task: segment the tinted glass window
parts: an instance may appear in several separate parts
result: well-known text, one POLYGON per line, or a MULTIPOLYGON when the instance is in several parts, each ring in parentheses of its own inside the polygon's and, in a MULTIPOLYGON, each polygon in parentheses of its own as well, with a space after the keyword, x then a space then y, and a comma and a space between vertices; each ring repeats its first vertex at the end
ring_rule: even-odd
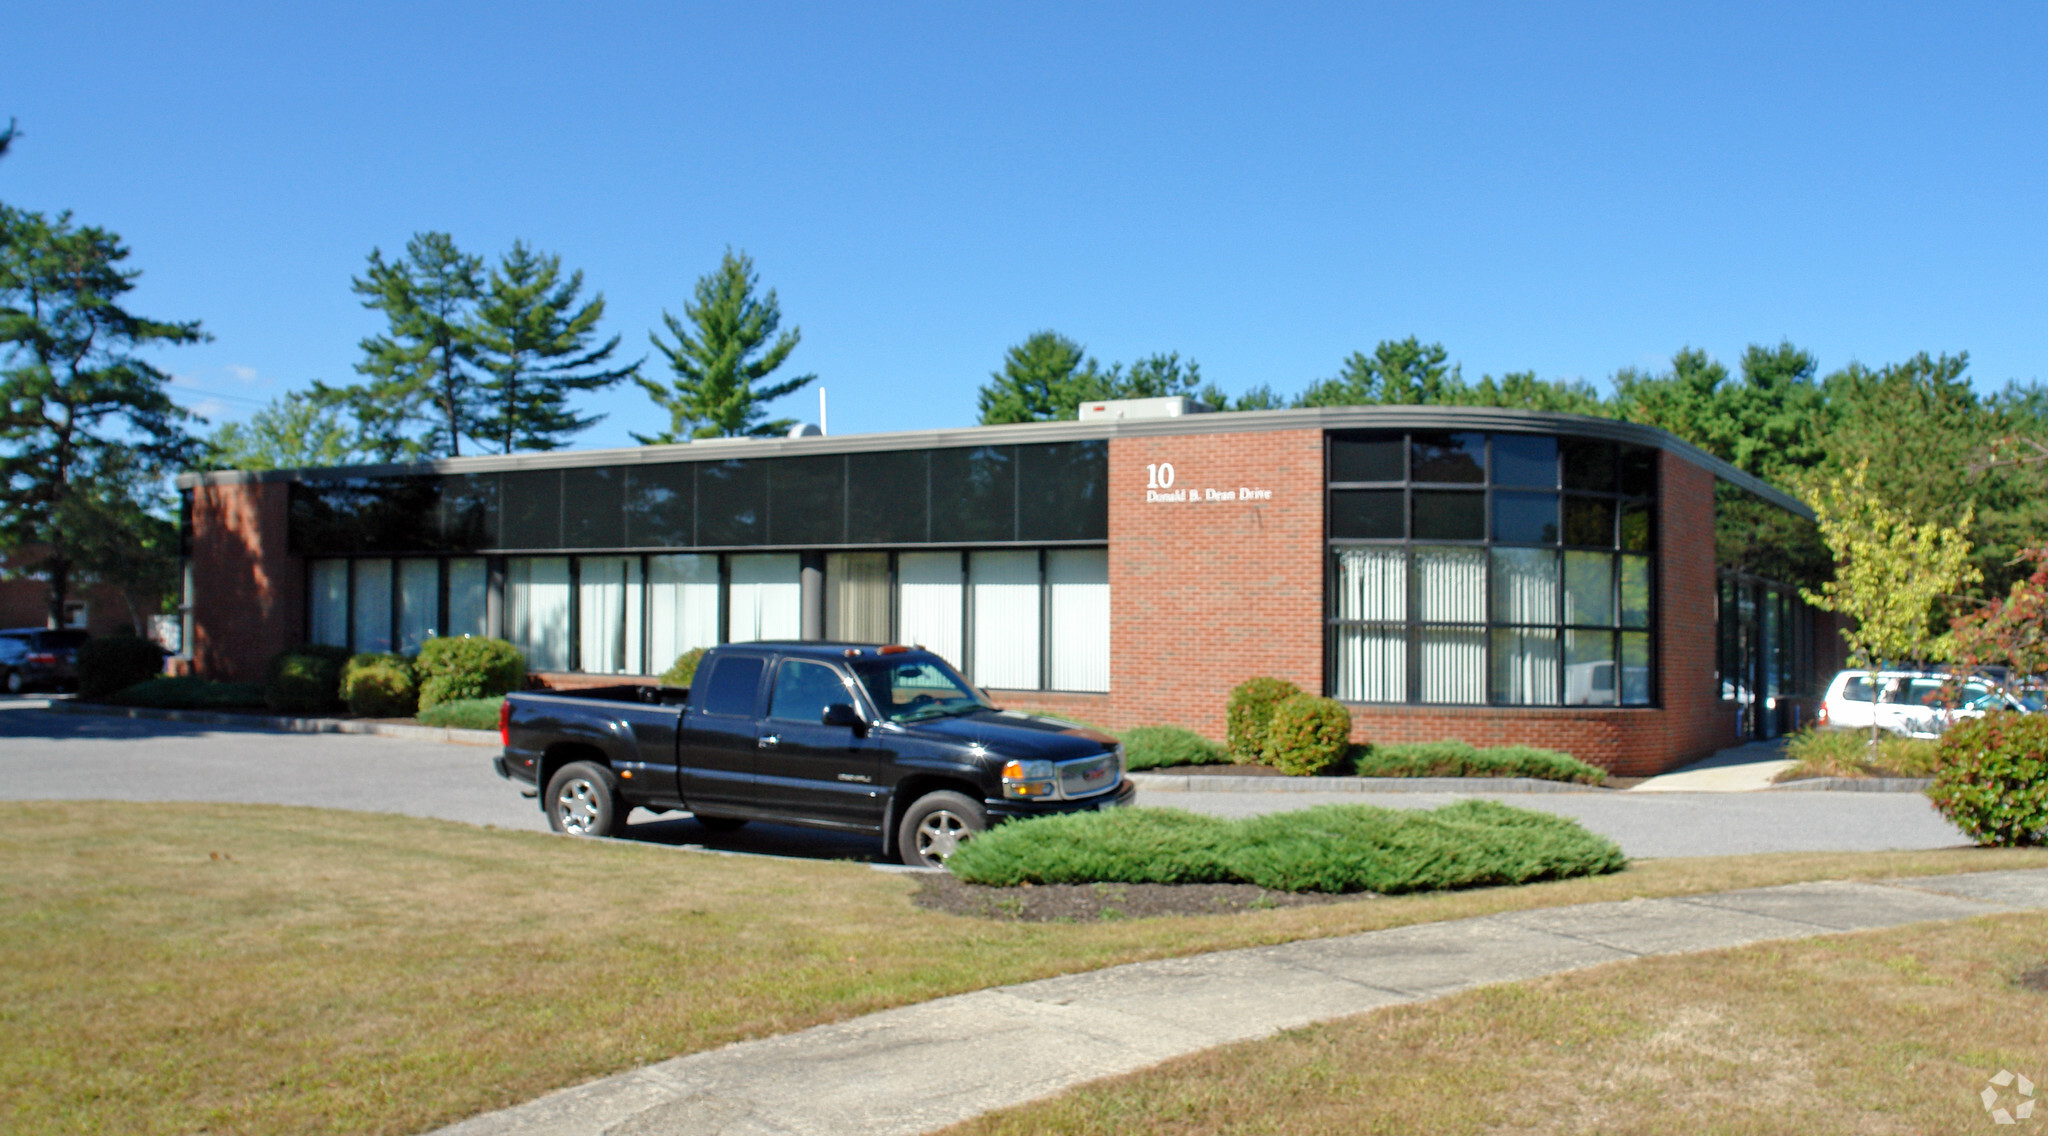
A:
POLYGON ((1017 447, 1020 483, 1028 488, 1019 499, 1019 541, 1101 540, 1107 538, 1107 443, 1099 441, 1023 446, 1017 447))
POLYGON ((1413 495, 1413 537, 1419 540, 1482 540, 1485 535, 1485 494, 1478 492, 1416 490, 1413 495))
POLYGON ((523 549, 552 549, 562 547, 561 501, 561 472, 557 470, 510 471, 503 475, 500 511, 503 547, 523 549))
POLYGON ((1493 481, 1495 485, 1555 488, 1558 478, 1557 441, 1554 437, 1519 435, 1494 435, 1492 441, 1493 481))
POLYGON ((1404 536, 1405 493, 1396 490, 1333 490, 1330 494, 1330 529, 1332 537, 1360 539, 1398 539, 1404 536))
POLYGON ((849 544, 877 544, 924 542, 928 534, 928 451, 911 451, 850 454, 847 458, 849 544))
POLYGON ((74 649, 87 642, 90 636, 87 632, 78 630, 45 630, 38 635, 38 646, 44 649, 51 650, 74 649))
POLYGON ((694 526, 695 466, 689 462, 666 465, 630 467, 626 473, 625 508, 626 543, 633 547, 688 547, 696 544, 694 526))
POLYGON ((1612 443, 1588 440, 1568 439, 1562 443, 1562 459, 1564 486, 1569 489, 1611 492, 1616 488, 1616 446, 1612 443))
POLYGON ((709 680, 704 686, 702 709, 704 713, 741 717, 753 717, 756 711, 759 683, 763 668, 763 659, 752 656, 727 656, 717 661, 709 680))
POLYGON ((429 551, 439 547, 440 479, 420 476, 383 478, 342 478, 295 483, 290 489, 288 509, 288 545, 299 554, 411 551, 429 551))
POLYGON ((1620 492, 1634 496, 1653 496, 1657 487, 1657 451, 1636 447, 1622 447, 1620 457, 1620 492))
POLYGON ((1402 436, 1340 435, 1331 436, 1329 480, 1333 482, 1365 482, 1402 481, 1405 476, 1404 453, 1406 439, 1402 436))
POLYGON ((443 547, 453 551, 471 551, 498 546, 498 507, 500 474, 485 474, 452 476, 444 479, 441 518, 443 547))
POLYGON ((933 661, 892 662, 885 660, 855 662, 855 671, 879 712, 891 721, 906 722, 967 712, 989 705, 947 665, 933 661))
POLYGON ((1564 531, 1565 544, 1612 548, 1615 541, 1614 523, 1615 515, 1614 501, 1606 499, 1570 497, 1566 499, 1564 531))
POLYGON ((624 512, 625 470, 617 467, 593 467, 563 470, 563 494, 569 507, 564 510, 564 548, 616 548, 625 544, 624 512))
POLYGON ((1015 539, 1016 484, 1014 452, 1012 447, 979 447, 966 449, 942 449, 931 452, 931 476, 932 542, 1009 541, 1015 539))
POLYGON ((798 660, 785 660, 778 667, 770 704, 770 717, 819 725, 826 707, 836 703, 851 703, 855 700, 838 671, 824 664, 798 660))
POLYGON ((698 533, 700 543, 707 546, 760 544, 765 542, 767 527, 767 478, 765 462, 733 459, 719 462, 701 463, 698 468, 698 533))
POLYGON ((1473 433, 1417 434, 1413 436, 1412 457, 1413 463, 1412 480, 1420 482, 1478 483, 1485 478, 1485 435, 1473 433))
POLYGON ((1559 502, 1555 493, 1496 492, 1494 496, 1493 519, 1493 539, 1501 542, 1525 544, 1551 544, 1557 542, 1559 533, 1559 502))
POLYGON ((780 458, 769 463, 769 544, 845 544, 845 465, 839 455, 780 458))
POLYGON ((1624 503, 1621 511, 1620 534, 1622 550, 1638 552, 1651 550, 1654 542, 1654 530, 1652 508, 1648 503, 1624 503))

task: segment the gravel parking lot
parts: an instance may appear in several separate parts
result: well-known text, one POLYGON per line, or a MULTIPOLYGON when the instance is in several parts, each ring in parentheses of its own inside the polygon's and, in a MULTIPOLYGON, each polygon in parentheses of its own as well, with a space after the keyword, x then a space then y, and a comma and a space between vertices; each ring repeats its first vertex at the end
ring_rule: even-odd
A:
MULTIPOLYGON (((530 831, 547 829, 538 807, 491 771, 492 747, 342 735, 284 735, 255 730, 41 712, 41 700, 0 698, 0 800, 95 799, 114 801, 197 801, 299 805, 395 813, 530 831)), ((1571 816, 1616 841, 1634 858, 1786 851, 1865 851, 1946 847, 1966 842, 1918 793, 1594 793, 1471 794, 1571 816)), ((873 840, 778 826, 754 826, 716 838, 685 817, 657 817, 636 811, 630 831, 635 838, 732 850, 827 858, 874 859, 880 846, 873 840)), ((1429 794, 1146 792, 1139 801, 1229 817, 1338 802, 1429 808, 1465 795, 1429 794)))

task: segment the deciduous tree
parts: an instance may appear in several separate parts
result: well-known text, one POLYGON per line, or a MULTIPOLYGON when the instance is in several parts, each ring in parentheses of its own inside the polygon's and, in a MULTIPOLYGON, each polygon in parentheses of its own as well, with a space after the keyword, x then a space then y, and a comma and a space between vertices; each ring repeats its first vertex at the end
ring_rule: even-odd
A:
POLYGON ((770 435, 788 430, 794 420, 766 421, 762 404, 791 393, 816 380, 813 373, 759 386, 786 361, 801 339, 797 326, 778 334, 781 316, 775 291, 757 297, 758 279, 749 256, 727 250, 718 269, 697 281, 693 301, 684 305, 686 323, 665 311, 662 318, 675 343, 665 342, 657 331, 649 338, 669 363, 674 378, 666 383, 635 376, 635 380, 670 417, 670 429, 654 435, 632 435, 643 444, 674 443, 702 437, 770 435))
POLYGON ((376 447, 367 443, 362 426, 351 419, 346 402, 320 396, 312 391, 293 391, 275 399, 244 423, 223 423, 207 438, 207 463, 214 468, 252 470, 287 469, 345 465, 376 457, 376 447))

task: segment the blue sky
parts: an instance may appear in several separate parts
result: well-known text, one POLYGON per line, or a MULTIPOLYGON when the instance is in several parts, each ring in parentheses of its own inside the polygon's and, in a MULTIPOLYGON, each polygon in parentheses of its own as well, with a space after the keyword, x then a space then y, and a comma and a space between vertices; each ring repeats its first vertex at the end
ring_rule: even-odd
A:
MULTIPOLYGON (((1105 362, 1176 349, 1230 391, 1266 382, 1291 393, 1384 337, 1441 340, 1469 376, 1523 369, 1602 383, 1619 366, 1657 367, 1687 344, 1732 361, 1746 343, 1791 339, 1833 366, 1967 349, 1980 388, 2042 376, 2047 75, 2043 8, 2020 5, 995 5, 120 5, 83 2, 12 9, 0 107, 25 133, 0 168, 0 199, 116 229, 145 273, 132 306, 154 317, 203 319, 215 342, 163 354, 191 406, 230 419, 308 380, 351 381, 359 339, 379 326, 348 289, 369 251, 435 228, 488 255, 521 237, 587 273, 631 357, 727 246, 747 250, 804 338, 790 369, 817 372, 830 392, 833 433, 969 425, 976 391, 1009 345, 1046 326, 1076 337, 1105 362)), ((658 423, 637 389, 593 399, 610 416, 577 445, 614 445, 658 423)), ((814 417, 809 391, 778 410, 814 417)))

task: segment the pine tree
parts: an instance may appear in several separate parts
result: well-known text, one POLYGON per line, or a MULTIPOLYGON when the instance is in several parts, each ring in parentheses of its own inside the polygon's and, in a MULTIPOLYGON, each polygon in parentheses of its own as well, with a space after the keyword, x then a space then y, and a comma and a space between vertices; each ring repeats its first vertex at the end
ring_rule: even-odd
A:
POLYGON ((344 400, 354 412, 383 461, 424 456, 460 456, 462 436, 476 437, 480 398, 472 317, 483 288, 482 259, 459 251, 449 234, 425 231, 409 240, 404 257, 388 262, 373 248, 366 275, 351 282, 367 308, 385 313, 389 332, 360 341, 366 359, 356 367, 370 382, 341 390, 315 385, 320 397, 344 400))
POLYGON ((1006 351, 1002 370, 993 373, 977 394, 981 425, 1076 419, 1080 403, 1108 396, 1107 376, 1079 343, 1049 329, 1036 332, 1006 351))
POLYGON ((522 450, 553 450, 565 444, 568 437, 601 419, 603 415, 579 416, 567 406, 570 392, 602 389, 637 374, 639 363, 616 369, 600 369, 620 344, 618 335, 599 346, 591 346, 606 306, 601 292, 579 306, 583 277, 579 270, 562 279, 560 256, 537 254, 517 241, 490 273, 489 283, 475 316, 473 341, 476 363, 487 375, 480 385, 476 436, 506 453, 522 450))
POLYGON ((762 421, 766 413, 760 405, 791 393, 816 380, 817 375, 807 374, 756 388, 785 361, 800 341, 800 328, 777 334, 781 316, 775 291, 755 297, 758 280, 748 255, 727 250, 718 269, 700 279, 683 311, 689 326, 664 310, 663 320, 675 342, 673 347, 654 332, 649 339, 667 360, 675 377, 666 384, 635 375, 634 379, 671 418, 670 429, 656 435, 632 435, 643 444, 666 444, 702 437, 773 435, 787 430, 794 420, 762 421))

